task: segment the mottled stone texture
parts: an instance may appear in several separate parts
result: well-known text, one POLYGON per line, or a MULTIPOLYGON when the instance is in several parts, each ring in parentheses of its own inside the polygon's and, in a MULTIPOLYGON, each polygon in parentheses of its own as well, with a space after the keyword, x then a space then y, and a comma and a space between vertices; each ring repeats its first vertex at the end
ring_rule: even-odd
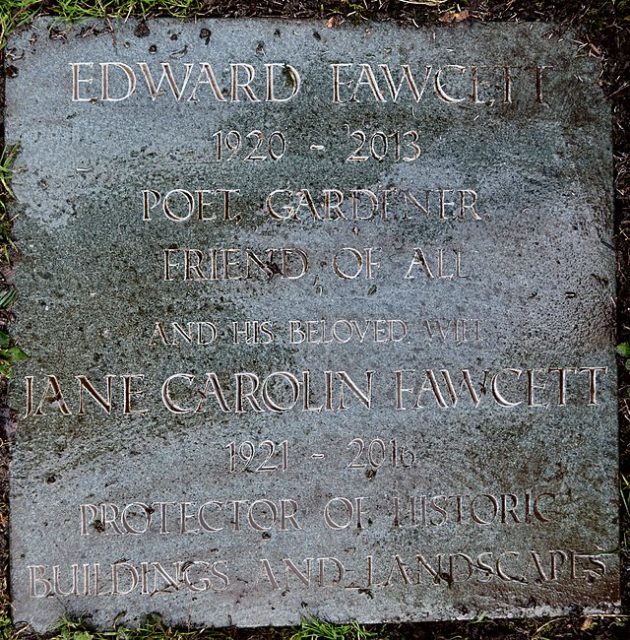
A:
POLYGON ((329 29, 323 22, 239 21, 163 22, 118 24, 112 34, 103 23, 62 28, 40 21, 10 42, 6 122, 7 142, 22 144, 15 170, 15 235, 22 255, 14 276, 20 295, 14 336, 32 358, 17 369, 9 397, 18 417, 11 477, 11 561, 14 619, 44 631, 64 615, 87 617, 94 625, 137 624, 150 612, 160 612, 168 624, 255 626, 297 624, 302 615, 368 622, 558 614, 580 606, 590 611, 613 611, 618 597, 616 374, 613 347, 614 254, 612 236, 610 114, 597 83, 598 68, 546 25, 463 25, 415 30, 387 24, 329 29))

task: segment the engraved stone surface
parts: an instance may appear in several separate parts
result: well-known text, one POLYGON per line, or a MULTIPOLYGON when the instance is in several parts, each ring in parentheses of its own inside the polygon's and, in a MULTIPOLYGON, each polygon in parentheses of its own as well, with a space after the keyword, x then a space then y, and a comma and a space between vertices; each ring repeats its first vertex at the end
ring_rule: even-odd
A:
POLYGON ((11 475, 11 572, 14 619, 46 630, 63 614, 86 617, 95 625, 136 624, 149 612, 160 612, 169 624, 250 626, 296 624, 305 613, 332 620, 391 621, 552 614, 578 607, 591 611, 614 611, 618 597, 616 370, 613 349, 614 252, 612 238, 610 112, 597 85, 598 67, 547 25, 492 25, 412 30, 391 25, 329 28, 322 22, 245 21, 153 22, 135 32, 133 23, 60 28, 43 21, 11 39, 7 85, 6 140, 22 144, 14 181, 17 242, 23 254, 14 277, 20 293, 15 336, 32 358, 17 369, 9 397, 18 417, 11 475))

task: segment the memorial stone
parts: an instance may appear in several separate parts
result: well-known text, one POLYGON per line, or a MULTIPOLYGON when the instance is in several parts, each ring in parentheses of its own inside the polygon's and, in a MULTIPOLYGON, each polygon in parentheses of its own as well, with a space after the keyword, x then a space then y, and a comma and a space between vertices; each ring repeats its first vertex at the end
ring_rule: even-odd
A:
POLYGON ((15 168, 15 235, 21 257, 13 279, 20 293, 14 336, 31 358, 17 368, 9 393, 17 430, 11 473, 11 577, 14 619, 48 630, 65 614, 102 626, 138 624, 153 611, 169 624, 213 626, 293 625, 307 614, 334 621, 386 622, 449 619, 614 611, 619 597, 616 370, 613 350, 615 274, 609 109, 598 86, 599 66, 548 24, 502 24, 414 29, 389 24, 331 27, 322 22, 255 20, 127 23, 65 26, 41 20, 11 38, 7 58, 6 138, 22 146, 15 168))

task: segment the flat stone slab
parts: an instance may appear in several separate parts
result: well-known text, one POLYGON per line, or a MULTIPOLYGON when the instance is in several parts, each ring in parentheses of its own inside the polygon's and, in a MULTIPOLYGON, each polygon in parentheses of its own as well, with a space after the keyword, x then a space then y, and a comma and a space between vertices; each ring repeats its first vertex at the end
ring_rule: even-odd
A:
POLYGON ((292 625, 308 614, 334 621, 388 622, 532 615, 614 611, 619 597, 616 370, 613 345, 615 273, 609 109, 597 84, 599 67, 548 25, 502 24, 413 29, 387 24, 330 28, 323 22, 261 20, 157 22, 65 27, 41 21, 11 38, 8 60, 6 141, 22 145, 15 169, 15 234, 22 256, 14 277, 20 294, 15 337, 31 358, 16 370, 9 397, 18 417, 11 475, 11 577, 14 619, 47 630, 63 615, 85 617, 96 626, 136 625, 150 612, 160 612, 168 624, 204 626, 292 625))

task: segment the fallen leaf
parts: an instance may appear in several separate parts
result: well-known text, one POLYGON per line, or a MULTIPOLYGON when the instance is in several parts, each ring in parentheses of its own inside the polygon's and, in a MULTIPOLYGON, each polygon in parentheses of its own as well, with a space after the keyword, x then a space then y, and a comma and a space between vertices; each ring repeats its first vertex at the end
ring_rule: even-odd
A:
POLYGON ((447 12, 443 14, 439 17, 440 22, 447 24, 460 22, 469 18, 470 16, 470 11, 466 9, 458 12, 454 11, 447 12))
POLYGON ((594 618, 590 616, 586 616, 580 628, 581 631, 586 631, 590 630, 594 623, 594 618))

